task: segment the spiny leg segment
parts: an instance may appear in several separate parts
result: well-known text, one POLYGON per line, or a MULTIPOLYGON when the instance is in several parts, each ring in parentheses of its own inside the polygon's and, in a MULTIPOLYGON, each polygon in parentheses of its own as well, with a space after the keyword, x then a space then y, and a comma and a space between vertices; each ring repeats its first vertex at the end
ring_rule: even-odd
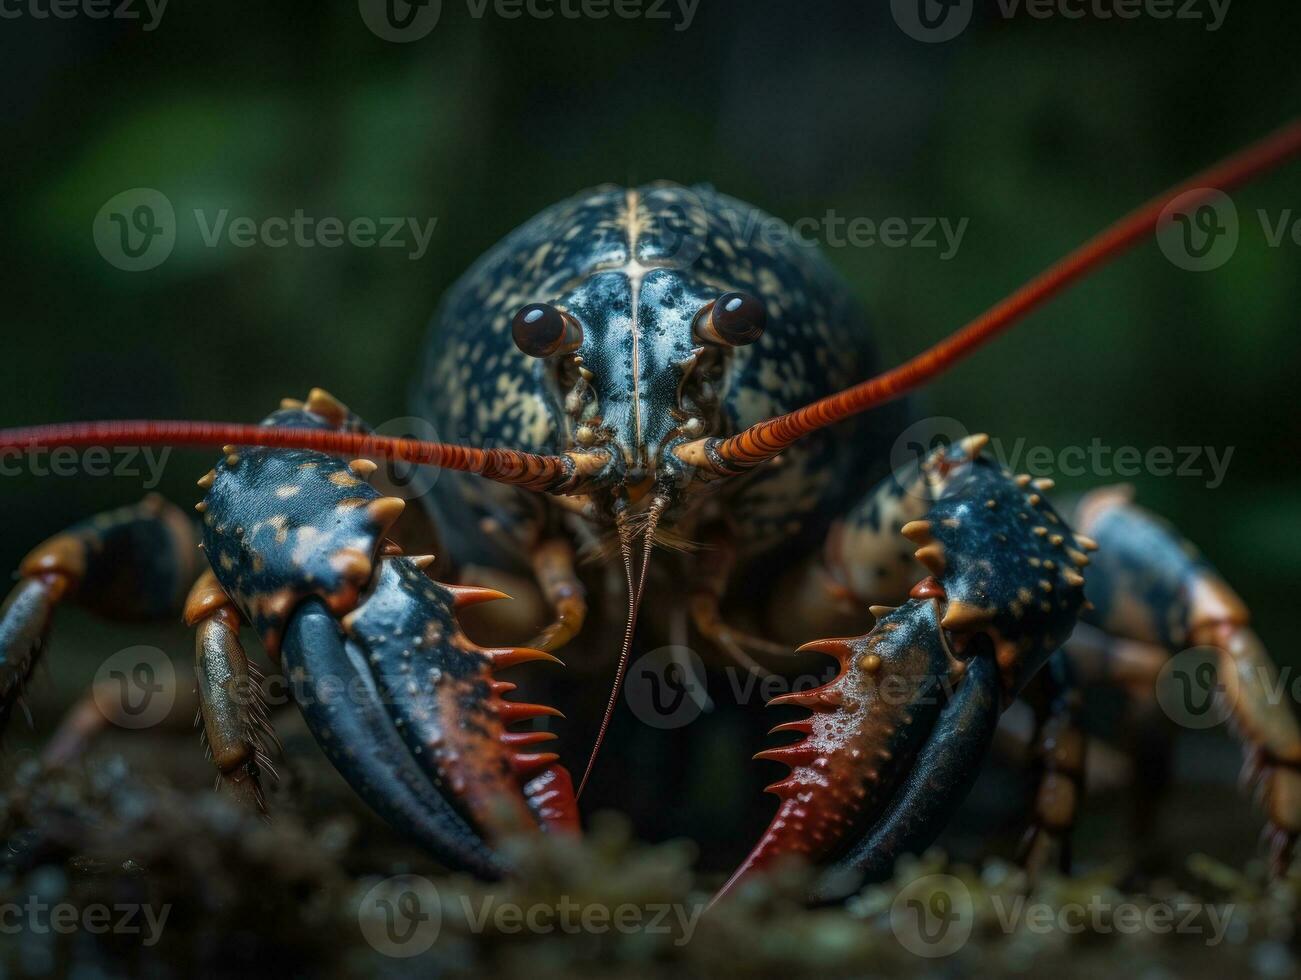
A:
POLYGON ((1020 859, 1033 878, 1050 863, 1055 853, 1057 868, 1064 873, 1071 869, 1071 835, 1084 792, 1087 736, 1083 726, 1083 695, 1071 661, 1064 650, 1058 650, 1049 660, 1040 676, 1044 678, 1048 703, 1038 718, 1031 747, 1032 764, 1036 778, 1031 821, 1020 847, 1020 859))
POLYGON ((138 504, 103 512, 54 536, 32 550, 20 565, 19 578, 0 611, 0 732, 4 728, 48 640, 54 610, 61 602, 72 602, 106 618, 131 621, 168 619, 177 615, 201 564, 193 521, 159 495, 151 494, 138 504))
POLYGON ((1099 543, 1088 591, 1095 606, 1084 619, 1115 636, 1162 647, 1171 655, 1199 647, 1212 651, 1217 663, 1215 687, 1246 753, 1245 778, 1255 786, 1270 823, 1266 831, 1272 867, 1280 875, 1289 867, 1301 827, 1301 727, 1279 684, 1277 670, 1256 633, 1250 628, 1248 608, 1199 552, 1164 521, 1134 504, 1127 489, 1103 488, 1081 500, 1076 518, 1081 528, 1099 543))

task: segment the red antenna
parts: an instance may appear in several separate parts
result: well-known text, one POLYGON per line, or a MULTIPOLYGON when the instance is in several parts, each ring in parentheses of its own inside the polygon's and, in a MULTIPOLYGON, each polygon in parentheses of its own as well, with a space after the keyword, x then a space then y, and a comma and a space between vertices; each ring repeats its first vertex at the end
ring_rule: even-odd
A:
POLYGON ((129 420, 125 421, 80 422, 0 429, 0 452, 69 447, 98 447, 154 445, 208 447, 235 445, 313 450, 333 455, 388 459, 476 473, 494 481, 520 485, 533 490, 560 492, 599 469, 609 458, 601 451, 548 456, 504 449, 483 449, 362 433, 242 424, 184 421, 129 420))
POLYGON ((724 440, 702 439, 679 447, 678 454, 686 462, 725 474, 752 467, 774 456, 805 435, 903 395, 929 381, 1018 322, 1055 295, 1117 255, 1153 233, 1164 210, 1178 198, 1185 207, 1195 207, 1217 192, 1232 189, 1278 166, 1301 153, 1301 120, 1296 120, 1261 141, 1149 201, 1108 228, 956 332, 896 368, 792 412, 756 424, 724 440))
MULTIPOLYGON (((771 458, 803 436, 898 397, 928 381, 1014 325, 1059 292, 1154 232, 1163 211, 1181 196, 1187 208, 1198 205, 1215 192, 1231 190, 1301 154, 1301 121, 1293 121, 1263 140, 1159 196, 1118 221, 952 335, 894 369, 787 414, 766 420, 724 440, 707 438, 684 444, 674 450, 686 463, 723 475, 738 472, 771 458)), ((498 449, 483 449, 364 434, 204 422, 142 420, 114 422, 82 422, 0 430, 0 452, 69 446, 165 445, 218 447, 230 444, 305 449, 347 456, 371 456, 478 473, 487 478, 540 491, 568 493, 608 461, 600 451, 548 456, 498 449)))

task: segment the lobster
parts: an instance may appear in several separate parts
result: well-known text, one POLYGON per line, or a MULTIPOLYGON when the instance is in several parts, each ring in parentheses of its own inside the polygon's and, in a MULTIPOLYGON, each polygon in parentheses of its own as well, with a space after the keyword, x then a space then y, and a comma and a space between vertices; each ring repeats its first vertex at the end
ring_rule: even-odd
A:
MULTIPOLYGON (((414 407, 449 443, 381 436, 325 390, 285 401, 258 425, 168 421, 70 423, 0 431, 0 450, 129 445, 222 446, 220 459, 200 480, 199 525, 159 496, 66 529, 29 553, 0 615, 0 722, 6 721, 45 644, 55 606, 69 600, 116 618, 182 615, 194 631, 200 717, 221 787, 241 803, 262 808, 272 729, 239 631, 250 626, 284 675, 310 729, 339 772, 378 814, 448 866, 490 879, 513 872, 502 841, 515 834, 580 832, 578 800, 597 755, 594 747, 578 789, 538 723, 560 714, 554 707, 510 699, 504 668, 553 656, 582 633, 589 611, 581 555, 610 556, 627 592, 626 624, 597 746, 616 706, 657 544, 673 573, 662 581, 670 601, 721 654, 751 668, 754 656, 847 624, 872 625, 860 635, 803 644, 840 664, 830 683, 773 699, 809 712, 776 728, 798 738, 758 756, 788 765, 773 821, 721 893, 790 854, 826 869, 814 897, 835 898, 835 881, 884 879, 899 856, 930 845, 974 783, 1002 712, 1039 676, 1052 694, 1034 736, 1041 770, 1022 857, 1031 868, 1064 856, 1082 791, 1081 659, 1071 642, 1078 623, 1170 652, 1207 644, 1237 687, 1231 710, 1265 803, 1272 869, 1285 871, 1301 828, 1301 731, 1289 709, 1266 696, 1274 671, 1238 596, 1178 532, 1113 487, 1092 491, 1066 516, 1048 500, 1051 481, 1015 475, 994 460, 980 434, 928 448, 905 466, 887 467, 891 441, 908 418, 904 396, 1001 333, 1064 288, 1151 234, 1173 201, 1189 208, 1301 153, 1301 123, 1294 123, 1133 212, 946 340, 884 374, 852 292, 812 249, 745 236, 733 217, 756 211, 707 187, 594 188, 541 212, 480 259, 447 294, 433 320, 414 407), (433 561, 394 540, 406 502, 373 486, 378 460, 438 467, 444 472, 423 499, 441 544, 458 564, 532 575, 552 622, 529 646, 483 646, 469 638, 460 611, 504 596, 496 589, 433 579, 433 561), (729 623, 726 601, 748 570, 770 568, 781 555, 772 622, 748 632, 729 623)), ((1132 679, 1133 663, 1102 668, 1101 680, 1132 679)))

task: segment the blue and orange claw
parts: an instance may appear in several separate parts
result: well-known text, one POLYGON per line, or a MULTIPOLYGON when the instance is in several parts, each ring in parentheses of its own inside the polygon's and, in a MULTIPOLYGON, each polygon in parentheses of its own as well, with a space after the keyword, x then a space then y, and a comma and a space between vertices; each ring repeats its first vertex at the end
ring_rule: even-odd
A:
POLYGON ((937 601, 914 600, 886 613, 870 633, 859 638, 818 641, 805 647, 835 656, 844 667, 837 677, 822 688, 785 695, 770 702, 809 708, 812 716, 778 725, 772 731, 792 731, 804 736, 795 743, 757 753, 756 758, 779 762, 791 767, 788 776, 767 788, 779 798, 778 811, 759 843, 720 892, 719 898, 744 879, 786 854, 796 854, 819 866, 831 862, 857 879, 886 877, 899 854, 926 846, 969 789, 992 735, 999 708, 997 673, 988 657, 965 662, 953 658, 941 633, 937 601))
POLYGON ((795 731, 804 737, 791 744, 759 753, 756 758, 782 762, 792 769, 786 777, 767 788, 779 798, 778 812, 753 851, 720 893, 725 893, 739 881, 785 854, 798 854, 815 863, 823 863, 870 830, 886 810, 930 734, 947 692, 962 684, 966 666, 952 657, 941 636, 936 602, 914 600, 884 615, 869 634, 857 638, 816 641, 801 648, 827 653, 843 666, 836 678, 822 687, 775 697, 769 704, 809 708, 812 716, 778 726, 778 730, 795 731))
POLYGON ((281 651, 294 693, 313 733, 344 777, 375 810, 449 865, 493 878, 509 870, 496 846, 501 840, 533 829, 576 830, 577 816, 571 785, 555 754, 534 749, 555 736, 548 732, 507 732, 507 726, 516 721, 560 714, 547 706, 515 703, 502 699, 515 685, 495 678, 496 671, 531 661, 556 659, 548 654, 521 648, 479 648, 466 637, 455 618, 458 606, 502 597, 492 590, 445 586, 432 580, 409 558, 381 558, 375 579, 360 605, 339 621, 321 600, 309 599, 291 619, 281 651))
MULTIPOLYGON (((859 878, 886 878, 899 854, 927 847, 971 787, 1001 711, 1072 630, 1085 604, 1082 573, 1091 541, 1075 535, 1040 494, 1048 485, 1012 475, 981 455, 986 438, 975 435, 916 464, 915 487, 931 504, 923 519, 909 521, 901 529, 926 572, 900 608, 871 607, 878 621, 867 636, 817 641, 802 647, 834 657, 842 667, 835 679, 818 689, 783 695, 770 703, 809 708, 811 717, 776 727, 804 736, 792 744, 760 752, 755 758, 785 763, 792 771, 768 789, 780 798, 778 812, 759 843, 722 891, 784 854, 795 854, 859 878)), ((824 880, 847 880, 844 873, 824 880)))

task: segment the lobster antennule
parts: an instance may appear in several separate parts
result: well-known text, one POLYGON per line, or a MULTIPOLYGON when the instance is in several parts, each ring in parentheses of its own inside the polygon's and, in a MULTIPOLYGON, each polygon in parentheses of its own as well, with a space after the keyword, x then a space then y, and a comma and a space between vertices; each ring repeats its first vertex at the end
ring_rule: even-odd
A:
POLYGON ((626 671, 642 599, 656 527, 669 502, 665 496, 656 495, 645 515, 643 526, 635 531, 627 517, 622 517, 618 526, 620 545, 628 593, 627 620, 611 692, 576 795, 579 799, 591 776, 610 724, 626 671), (639 575, 634 579, 632 555, 632 544, 639 533, 642 541, 642 558, 639 575))
POLYGON ((726 439, 705 438, 682 444, 674 450, 679 459, 701 472, 722 476, 734 475, 772 458, 805 435, 892 400, 929 381, 1018 322, 1060 292, 1154 232, 1165 209, 1175 200, 1186 197, 1190 207, 1205 200, 1213 191, 1228 191, 1281 165, 1301 153, 1301 120, 1293 120, 1272 134, 1149 201, 1104 230, 962 328, 894 369, 783 415, 759 422, 726 439))
POLYGON ((608 455, 602 451, 545 455, 505 449, 487 449, 354 432, 178 420, 129 420, 67 423, 0 429, 0 453, 24 452, 36 449, 156 445, 191 447, 215 447, 241 445, 317 451, 339 456, 381 458, 475 473, 494 481, 543 492, 562 493, 571 492, 608 462, 608 455))

